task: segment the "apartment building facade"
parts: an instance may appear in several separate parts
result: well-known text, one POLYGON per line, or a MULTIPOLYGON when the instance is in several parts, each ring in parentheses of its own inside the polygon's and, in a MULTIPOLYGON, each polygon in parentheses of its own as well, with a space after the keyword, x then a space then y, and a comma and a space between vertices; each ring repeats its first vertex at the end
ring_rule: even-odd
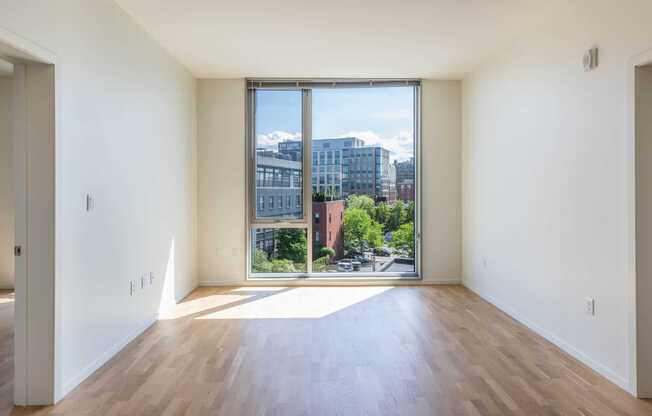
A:
POLYGON ((346 138, 320 139, 312 141, 312 192, 323 192, 334 199, 345 198, 350 194, 366 195, 376 200, 396 201, 396 170, 390 162, 390 151, 380 146, 366 146, 364 140, 354 137, 344 137, 346 138))
POLYGON ((342 226, 345 207, 345 202, 342 200, 334 200, 336 201, 312 202, 313 220, 313 247, 325 246, 334 250, 336 254, 335 257, 340 259, 344 254, 344 239, 342 226))
POLYGON ((410 201, 414 201, 415 197, 415 173, 416 175, 414 158, 410 158, 408 161, 394 161, 394 165, 396 172, 396 183, 397 197, 398 199, 406 202, 410 201))
POLYGON ((261 218, 299 218, 302 214, 302 162, 270 156, 266 153, 262 157, 261 152, 256 157, 256 190, 255 194, 256 204, 256 217, 261 218))

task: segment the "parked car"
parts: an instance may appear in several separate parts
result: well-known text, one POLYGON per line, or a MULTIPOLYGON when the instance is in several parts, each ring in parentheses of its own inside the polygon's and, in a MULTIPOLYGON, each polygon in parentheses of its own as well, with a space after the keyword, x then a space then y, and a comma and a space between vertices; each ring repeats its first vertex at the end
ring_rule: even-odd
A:
POLYGON ((369 259, 365 257, 364 253, 350 252, 349 252, 343 257, 346 259, 350 259, 351 261, 355 261, 359 262, 363 264, 369 263, 370 261, 369 259))
POLYGON ((349 262, 339 262, 338 264, 337 262, 338 271, 349 272, 353 270, 353 267, 351 263, 349 262))
POLYGON ((361 264, 365 264, 370 262, 370 260, 366 257, 363 255, 357 255, 352 258, 353 262, 354 261, 360 262, 361 264))
POLYGON ((391 254, 387 249, 381 248, 378 248, 374 249, 374 254, 378 256, 383 256, 387 257, 391 255, 391 254))

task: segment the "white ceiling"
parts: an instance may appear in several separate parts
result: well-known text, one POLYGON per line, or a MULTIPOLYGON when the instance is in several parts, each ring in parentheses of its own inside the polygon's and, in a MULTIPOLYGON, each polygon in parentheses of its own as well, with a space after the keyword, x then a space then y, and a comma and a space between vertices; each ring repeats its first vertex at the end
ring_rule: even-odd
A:
POLYGON ((418 77, 459 78, 497 49, 506 44, 531 26, 541 23, 544 17, 559 11, 562 0, 340 0, 116 0, 119 4, 179 61, 199 78, 221 78, 250 76, 269 77, 418 77))

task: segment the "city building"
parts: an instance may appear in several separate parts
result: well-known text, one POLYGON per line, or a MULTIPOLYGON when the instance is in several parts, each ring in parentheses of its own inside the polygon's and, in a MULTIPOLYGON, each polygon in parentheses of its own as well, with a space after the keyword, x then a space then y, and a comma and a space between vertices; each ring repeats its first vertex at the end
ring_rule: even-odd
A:
POLYGON ((374 199, 380 199, 391 201, 396 200, 395 185, 395 176, 389 160, 390 151, 380 146, 366 146, 364 140, 354 137, 345 138, 312 140, 312 168, 313 192, 324 192, 328 195, 345 198, 350 194, 367 195, 374 199))
POLYGON ((298 161, 302 161, 302 146, 300 141, 286 141, 278 144, 278 152, 283 158, 287 158, 291 160, 298 161))
MULTIPOLYGON (((367 195, 376 200, 384 200, 390 202, 396 200, 396 172, 394 167, 390 162, 390 151, 380 146, 366 146, 364 140, 354 137, 318 139, 312 141, 312 186, 313 192, 322 192, 334 199, 345 198, 350 194, 367 195)), ((278 144, 278 152, 287 155, 293 155, 295 151, 300 161, 301 141, 287 141, 278 144)))
POLYGON ((256 206, 256 216, 260 218, 273 217, 299 218, 302 214, 302 164, 298 161, 283 159, 276 157, 271 157, 267 151, 263 157, 259 152, 256 158, 256 190, 255 194, 256 206))
MULTIPOLYGON (((334 201, 313 203, 314 225, 313 244, 327 246, 335 249, 338 258, 343 255, 343 238, 341 229, 345 198, 350 194, 366 195, 378 201, 392 202, 398 199, 411 200, 407 198, 398 198, 397 175, 399 171, 406 177, 405 163, 391 164, 389 160, 389 151, 380 146, 365 146, 364 140, 354 137, 313 140, 312 145, 313 192, 323 192, 334 201)), ((286 141, 278 144, 278 152, 268 149, 257 149, 256 166, 256 217, 261 218, 299 218, 302 213, 302 191, 301 186, 302 170, 301 153, 302 145, 301 141, 286 141)), ((265 250, 270 258, 274 258, 276 234, 273 229, 258 228, 252 237, 252 248, 265 250)), ((413 197, 413 183, 412 192, 406 191, 404 195, 413 197)), ((412 167, 415 159, 411 159, 412 167)))
POLYGON ((396 188, 397 192, 397 199, 405 202, 414 201, 415 189, 415 184, 413 179, 409 179, 402 182, 397 182, 396 188))
POLYGON ((407 180, 415 180, 415 162, 414 157, 409 158, 411 159, 405 161, 401 161, 395 160, 394 165, 396 168, 396 177, 397 183, 407 180))
MULTIPOLYGON (((299 218, 302 214, 302 162, 288 158, 288 154, 264 149, 258 149, 256 160, 256 190, 255 194, 256 206, 256 217, 261 218, 273 217, 278 218, 299 218)), ((252 236, 252 249, 260 249, 265 251, 269 258, 273 258, 276 250, 276 240, 277 230, 272 228, 256 228, 252 236)))
POLYGON ((415 166, 414 159, 413 156, 410 160, 401 162, 394 160, 394 166, 396 170, 396 187, 398 199, 405 201, 414 201, 415 197, 415 166))
POLYGON ((344 241, 342 228, 345 203, 343 200, 334 200, 336 201, 312 202, 313 220, 313 247, 325 246, 334 250, 336 254, 335 257, 340 259, 344 254, 344 241))

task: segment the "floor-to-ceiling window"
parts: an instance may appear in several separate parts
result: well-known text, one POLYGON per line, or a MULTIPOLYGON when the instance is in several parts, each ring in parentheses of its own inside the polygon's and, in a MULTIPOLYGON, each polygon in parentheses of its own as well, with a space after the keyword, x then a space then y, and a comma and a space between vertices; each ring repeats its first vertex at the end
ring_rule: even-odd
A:
POLYGON ((249 253, 248 276, 252 278, 339 277, 419 277, 419 179, 420 81, 393 80, 389 81, 280 81, 248 80, 248 150, 251 162, 247 165, 249 181, 248 247, 249 253))

